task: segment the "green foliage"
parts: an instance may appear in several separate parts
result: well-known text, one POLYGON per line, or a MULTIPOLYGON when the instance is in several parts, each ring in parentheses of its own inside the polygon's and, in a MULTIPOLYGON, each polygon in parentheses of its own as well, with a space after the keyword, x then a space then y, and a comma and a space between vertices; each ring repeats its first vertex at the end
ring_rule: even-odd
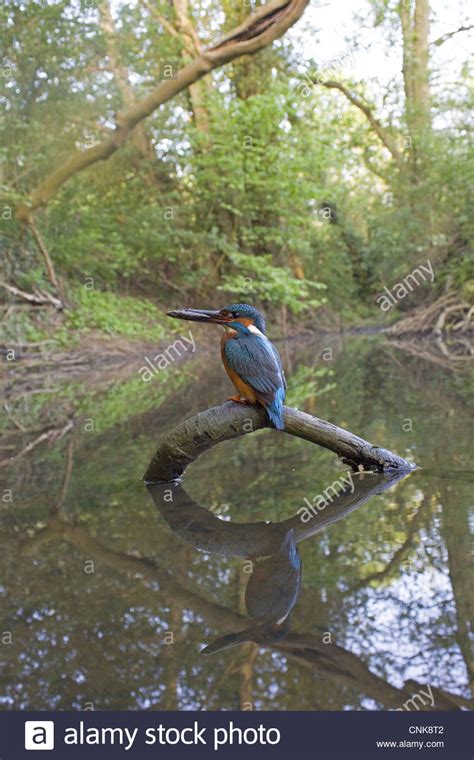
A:
MULTIPOLYGON (((459 87, 446 93, 431 87, 433 125, 416 146, 422 158, 415 159, 402 89, 396 84, 382 110, 382 94, 369 83, 345 82, 349 90, 372 106, 402 153, 398 167, 363 114, 340 93, 319 86, 302 91, 303 72, 319 68, 309 60, 302 63, 288 36, 283 42, 213 72, 202 81, 202 104, 209 126, 204 132, 193 116, 193 93, 183 92, 152 114, 114 156, 72 176, 35 220, 78 314, 67 312, 62 341, 74 330, 92 329, 133 338, 161 334, 148 302, 219 303, 222 293, 257 302, 271 313, 282 305, 293 315, 313 325, 316 309, 332 323, 337 316, 348 323, 381 316, 374 301, 382 286, 406 275, 421 259, 431 258, 437 275, 433 289, 417 292, 414 298, 435 297, 447 284, 472 297, 472 174, 468 115, 472 105, 468 66, 460 66, 459 87), (93 278, 96 290, 93 301, 79 286, 87 278, 93 278), (127 297, 140 298, 133 307, 127 297)), ((43 261, 32 238, 11 217, 11 212, 54 167, 65 164, 74 150, 88 150, 112 133, 118 112, 127 104, 124 77, 138 100, 162 79, 164 64, 179 66, 184 60, 180 37, 169 33, 147 6, 123 3, 111 4, 116 30, 114 58, 101 22, 100 3, 60 1, 52 5, 36 0, 26 4, 11 0, 0 11, 3 66, 0 72, 0 102, 3 108, 0 225, 5 268, 1 278, 27 290, 49 287, 43 261)), ((222 0, 195 1, 188 5, 205 44, 246 17, 247 9, 222 0)), ((392 44, 401 44, 398 14, 384 2, 375 2, 366 23, 385 27, 392 44)), ((5 329, 28 336, 49 328, 42 316, 23 320, 14 315, 15 324, 5 329)), ((152 5, 170 23, 176 22, 168 3, 152 5)))
POLYGON ((98 330, 109 335, 120 335, 134 339, 161 340, 166 334, 162 314, 148 301, 130 297, 120 296, 110 292, 86 289, 85 287, 76 287, 73 293, 75 308, 67 311, 65 324, 66 328, 75 331, 98 330))
POLYGON ((325 394, 334 390, 338 386, 332 380, 334 373, 331 369, 324 367, 315 368, 310 366, 300 365, 297 370, 291 377, 291 387, 288 389, 286 403, 291 406, 298 408, 304 407, 306 401, 310 398, 314 397, 318 398, 325 394))
POLYGON ((308 309, 315 310, 325 302, 324 298, 315 298, 312 291, 325 289, 325 284, 301 280, 293 277, 287 268, 272 265, 270 256, 261 256, 257 257, 246 254, 234 253, 228 257, 236 269, 237 274, 229 274, 224 277, 223 284, 217 288, 222 291, 232 293, 236 297, 255 299, 272 303, 287 305, 294 314, 298 314, 308 309))
POLYGON ((104 393, 97 393, 83 396, 73 393, 73 397, 78 399, 75 408, 77 414, 93 420, 94 424, 93 434, 98 435, 118 424, 123 424, 134 415, 142 414, 151 409, 157 410, 170 394, 184 385, 189 380, 184 373, 170 370, 161 376, 161 381, 157 379, 145 384, 140 376, 133 377, 124 382, 117 382, 104 393))

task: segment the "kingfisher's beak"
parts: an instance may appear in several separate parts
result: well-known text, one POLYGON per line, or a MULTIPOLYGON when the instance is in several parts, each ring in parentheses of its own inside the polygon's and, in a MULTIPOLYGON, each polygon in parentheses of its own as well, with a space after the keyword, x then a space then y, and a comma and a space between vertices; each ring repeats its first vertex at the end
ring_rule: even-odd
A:
POLYGON ((246 629, 240 632, 224 635, 218 638, 201 650, 201 654, 210 655, 252 640, 252 633, 259 628, 255 625, 254 627, 246 629))
POLYGON ((180 319, 199 322, 203 322, 221 324, 231 321, 231 318, 223 314, 218 310, 190 309, 181 309, 167 312, 168 316, 180 319))

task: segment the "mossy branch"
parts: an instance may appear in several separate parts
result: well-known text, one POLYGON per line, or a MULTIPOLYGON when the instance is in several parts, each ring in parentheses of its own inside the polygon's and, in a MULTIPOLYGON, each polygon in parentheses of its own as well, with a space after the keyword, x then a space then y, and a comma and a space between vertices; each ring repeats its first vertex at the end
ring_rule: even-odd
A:
MULTIPOLYGON (((264 410, 260 407, 249 405, 240 405, 229 401, 200 413, 182 422, 163 437, 157 451, 152 459, 144 476, 146 482, 172 481, 180 477, 187 466, 195 460, 200 454, 221 442, 238 437, 262 428, 271 427, 264 410)), ((326 421, 289 407, 284 407, 285 433, 310 441, 332 451, 354 470, 369 470, 383 472, 394 470, 408 471, 415 466, 389 450, 376 446, 346 430, 326 421)))

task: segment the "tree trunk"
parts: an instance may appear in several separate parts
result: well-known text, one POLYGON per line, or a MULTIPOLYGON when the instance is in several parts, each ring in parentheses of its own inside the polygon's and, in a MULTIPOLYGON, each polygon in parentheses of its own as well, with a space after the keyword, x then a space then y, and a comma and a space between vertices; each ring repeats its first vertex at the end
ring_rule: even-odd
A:
MULTIPOLYGON (((186 63, 201 54, 202 50, 200 40, 189 13, 188 0, 174 0, 174 8, 177 20, 177 26, 182 38, 183 45, 182 50, 183 63, 186 63)), ((189 93, 195 124, 198 130, 205 133, 209 131, 209 115, 206 104, 206 96, 211 90, 209 78, 204 78, 189 86, 189 93)))
POLYGON ((399 6, 399 14, 402 32, 403 48, 403 74, 405 97, 405 112, 408 129, 412 140, 419 139, 431 126, 430 111, 429 66, 429 48, 428 44, 429 30, 429 0, 417 0, 412 8, 409 2, 401 2, 399 6))
MULTIPOLYGON (((100 24, 107 44, 108 65, 109 69, 114 76, 115 81, 122 97, 123 106, 128 107, 134 102, 134 93, 130 83, 128 71, 126 67, 123 63, 117 42, 117 33, 108 0, 103 0, 99 6, 100 24)), ((150 140, 147 134, 143 123, 139 123, 134 129, 131 134, 131 139, 143 157, 153 158, 155 154, 150 140)))
POLYGON ((466 666, 471 694, 474 694, 474 656, 471 639, 471 634, 474 624, 474 595, 472 579, 472 543, 469 529, 467 507, 460 504, 452 496, 452 487, 443 482, 441 489, 441 495, 443 507, 441 526, 445 541, 448 555, 448 566, 456 612, 457 631, 456 638, 466 666))

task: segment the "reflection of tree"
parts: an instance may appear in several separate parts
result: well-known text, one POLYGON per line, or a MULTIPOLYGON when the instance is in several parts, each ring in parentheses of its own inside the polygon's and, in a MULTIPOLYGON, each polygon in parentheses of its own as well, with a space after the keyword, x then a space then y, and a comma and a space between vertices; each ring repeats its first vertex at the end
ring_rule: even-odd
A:
POLYGON ((422 342, 418 340, 405 340, 387 341, 387 348, 405 352, 406 354, 450 370, 462 369, 467 367, 473 360, 473 348, 471 342, 466 338, 458 336, 454 342, 447 343, 440 336, 435 342, 432 340, 426 340, 422 342))
MULTIPOLYGON (((239 708, 242 710, 251 708, 253 705, 254 680, 255 676, 254 667, 258 654, 259 647, 256 643, 249 641, 241 646, 236 665, 239 675, 239 708)), ((238 595, 238 610, 241 615, 245 615, 245 591, 248 579, 248 575, 245 571, 244 566, 237 569, 238 595)))
MULTIPOLYGON (((21 556, 31 556, 37 553, 47 540, 62 540, 79 550, 85 555, 121 574, 138 579, 144 584, 158 584, 160 594, 168 604, 176 600, 183 607, 193 610, 206 619, 208 623, 219 629, 232 630, 243 628, 247 618, 206 598, 196 589, 183 584, 174 570, 164 568, 154 561, 111 550, 83 528, 68 524, 58 515, 53 515, 46 526, 21 544, 21 556)), ((346 649, 333 643, 325 643, 315 634, 290 633, 283 642, 270 645, 272 650, 279 652, 301 667, 319 676, 328 678, 336 685, 361 692, 386 708, 398 708, 416 692, 423 688, 423 684, 411 680, 399 687, 393 685, 370 670, 359 657, 346 649)), ((436 709, 456 709, 461 706, 473 707, 469 700, 433 687, 436 709)), ((156 595, 152 592, 149 602, 151 608, 156 605, 156 595)))
MULTIPOLYGON (((454 371, 472 359, 472 345, 469 351, 470 357, 466 355, 458 356, 445 350, 441 340, 434 344, 413 339, 409 342, 393 341, 383 343, 382 347, 397 371, 391 374, 397 378, 398 386, 404 388, 408 398, 415 392, 417 398, 424 402, 420 413, 445 421, 450 414, 454 422, 449 432, 445 428, 437 446, 433 447, 433 442, 429 440, 423 427, 417 437, 417 449, 428 449, 427 461, 436 467, 426 473, 429 479, 424 491, 423 505, 427 505, 428 496, 437 497, 442 506, 442 516, 440 530, 447 552, 449 577, 455 606, 456 630, 456 639, 469 675, 471 694, 474 688, 474 658, 470 637, 473 631, 474 601, 472 582, 472 550, 467 511, 469 499, 468 486, 463 486, 463 479, 469 479, 471 438, 469 424, 471 412, 467 399, 467 377, 454 371), (401 361, 396 349, 406 350, 409 357, 401 361), (451 483, 456 483, 456 494, 467 492, 464 498, 456 498, 451 483), (450 369, 449 376, 433 364, 450 369), (456 448, 451 446, 450 435, 455 436, 456 448), (456 460, 452 462, 452 451, 456 451, 456 460), (446 472, 446 468, 452 469, 452 473, 446 472)), ((421 507, 411 524, 407 537, 410 544, 410 534, 415 531, 421 507)), ((403 546, 392 559, 403 559, 403 546)))
MULTIPOLYGON (((12 456, 6 459, 0 461, 0 467, 4 467, 13 465, 17 463, 17 461, 34 450, 39 445, 45 442, 51 444, 60 441, 73 427, 73 423, 70 419, 62 428, 52 428, 42 431, 39 435, 32 439, 20 450, 12 456)), ((21 428, 19 432, 24 433, 29 432, 21 428)))
POLYGON ((406 537, 403 543, 394 553, 391 558, 382 570, 371 573, 350 586, 348 592, 355 592, 373 582, 380 582, 388 579, 393 572, 397 570, 412 548, 419 530, 422 524, 426 509, 429 504, 431 496, 430 492, 425 492, 422 502, 411 521, 408 528, 406 537))
MULTIPOLYGON (((169 599, 169 630, 168 634, 171 638, 172 644, 165 645, 162 650, 162 658, 166 662, 165 671, 165 688, 163 698, 158 701, 161 710, 175 710, 179 709, 178 684, 181 658, 176 655, 175 648, 179 651, 184 639, 182 631, 184 606, 179 596, 169 599)), ((185 546, 177 546, 175 570, 181 584, 185 582, 189 563, 189 548, 185 546)))
POLYGON ((474 693, 474 657, 471 638, 473 630, 474 616, 474 592, 472 578, 472 537, 469 530, 467 500, 461 502, 455 499, 451 485, 442 482, 440 487, 443 509, 441 527, 448 555, 448 568, 456 611, 456 621, 457 625, 456 638, 464 660, 469 677, 471 693, 474 693))
MULTIPOLYGON (((162 524, 155 526, 152 505, 130 479, 142 473, 144 452, 152 450, 155 436, 182 418, 225 397, 228 384, 217 357, 203 350, 191 365, 180 367, 177 375, 202 380, 200 394, 178 392, 174 374, 149 387, 140 407, 129 394, 92 393, 88 383, 71 385, 69 399, 80 400, 80 413, 99 421, 96 435, 83 433, 77 416, 74 432, 74 469, 60 513, 74 530, 75 517, 85 534, 118 551, 121 562, 90 555, 88 548, 61 537, 60 530, 41 530, 51 504, 59 501, 65 480, 69 437, 33 449, 7 470, 15 501, 0 511, 2 544, 2 630, 13 630, 14 645, 0 652, 7 659, 1 678, 2 705, 18 708, 81 709, 90 698, 102 709, 160 708, 178 685, 180 708, 219 709, 240 704, 240 650, 205 660, 197 650, 219 633, 242 629, 249 622, 236 613, 236 587, 228 584, 229 574, 237 576, 239 561, 192 552, 189 560, 178 555, 180 543, 162 524), (33 557, 19 562, 16 541, 28 531, 33 557), (150 568, 148 560, 128 565, 139 554, 158 559, 148 580, 142 574, 150 568), (96 561, 96 575, 84 576, 83 559, 96 561), (166 630, 174 630, 176 646, 163 644, 166 630), (170 577, 182 585, 176 596, 168 585, 170 577)), ((295 636, 272 647, 255 647, 253 697, 255 709, 359 709, 374 706, 360 695, 387 696, 387 685, 404 683, 408 696, 418 690, 408 677, 464 693, 467 644, 462 632, 467 609, 472 620, 472 600, 467 574, 467 486, 463 484, 469 456, 466 385, 460 376, 403 354, 352 339, 332 366, 337 387, 317 401, 316 413, 394 446, 402 455, 410 446, 416 447, 415 459, 436 467, 416 472, 392 493, 376 498, 357 515, 349 498, 344 508, 338 503, 298 529, 316 538, 303 544, 304 586, 294 614, 294 629, 315 639, 305 649, 295 636), (453 492, 441 494, 440 468, 451 468, 453 492), (410 434, 395 431, 402 418, 412 416, 414 425, 410 434), (330 631, 343 653, 321 641, 321 631, 330 631), (340 510, 348 515, 325 533, 319 533, 340 510), (443 586, 429 586, 432 571, 442 579, 443 586), (357 654, 339 675, 346 652, 357 654), (433 444, 439 441, 439 463, 433 462, 433 444), (357 658, 361 652, 364 671, 358 680, 357 658), (404 545, 410 531, 416 533, 412 545, 404 545), (423 503, 424 518, 412 512, 423 503), (422 500, 431 493, 431 504, 422 500)), ((194 465, 188 479, 192 495, 208 505, 228 505, 226 516, 244 520, 287 520, 289 505, 298 506, 338 477, 334 457, 293 438, 273 446, 272 432, 217 447, 194 465), (225 478, 215 477, 225 465, 225 478)), ((73 408, 56 396, 49 405, 38 395, 23 397, 10 408, 27 432, 9 430, 17 452, 43 430, 38 421, 62 430, 73 408), (36 414, 32 403, 41 401, 45 411, 36 414)), ((307 342, 290 344, 296 365, 319 353, 307 342)), ((392 693, 395 707, 407 699, 401 689, 392 693)), ((370 490, 371 474, 361 478, 370 490)))
MULTIPOLYGON (((405 342, 392 340, 381 343, 379 356, 388 359, 385 378, 394 380, 398 389, 404 389, 404 398, 409 404, 413 398, 421 403, 428 416, 438 413, 440 417, 444 417, 448 408, 452 408, 462 413, 467 413, 470 417, 472 413, 469 403, 463 396, 463 387, 467 396, 469 385, 458 381, 467 379, 467 375, 459 371, 468 368, 467 361, 460 366, 445 357, 446 361, 433 362, 433 347, 430 343, 428 353, 425 341, 411 341, 409 351, 405 342), (405 356, 401 355, 401 351, 405 351, 405 356), (449 373, 442 370, 449 369, 449 373)), ((391 396, 386 396, 389 404, 391 396)))
MULTIPOLYGON (((395 672, 415 672, 417 678, 448 687, 453 682, 465 695, 465 673, 460 651, 456 645, 456 610, 454 606, 450 581, 446 571, 446 549, 439 523, 439 506, 437 482, 419 473, 423 483, 423 492, 418 494, 419 508, 410 522, 404 517, 400 525, 396 520, 393 527, 400 546, 395 552, 387 550, 387 528, 381 520, 378 524, 380 550, 372 550, 370 540, 377 541, 376 537, 366 537, 372 566, 380 568, 354 583, 350 579, 343 594, 332 599, 328 616, 334 616, 337 609, 340 634, 346 646, 351 647, 363 639, 370 654, 369 665, 389 678, 395 672), (357 623, 352 627, 354 609, 358 610, 357 623), (346 588, 351 592, 346 598, 346 588)), ((409 491, 405 488, 404 513, 409 502, 409 491)), ((347 548, 349 553, 359 545, 355 542, 347 548)), ((418 475, 412 480, 416 487, 418 475)))

